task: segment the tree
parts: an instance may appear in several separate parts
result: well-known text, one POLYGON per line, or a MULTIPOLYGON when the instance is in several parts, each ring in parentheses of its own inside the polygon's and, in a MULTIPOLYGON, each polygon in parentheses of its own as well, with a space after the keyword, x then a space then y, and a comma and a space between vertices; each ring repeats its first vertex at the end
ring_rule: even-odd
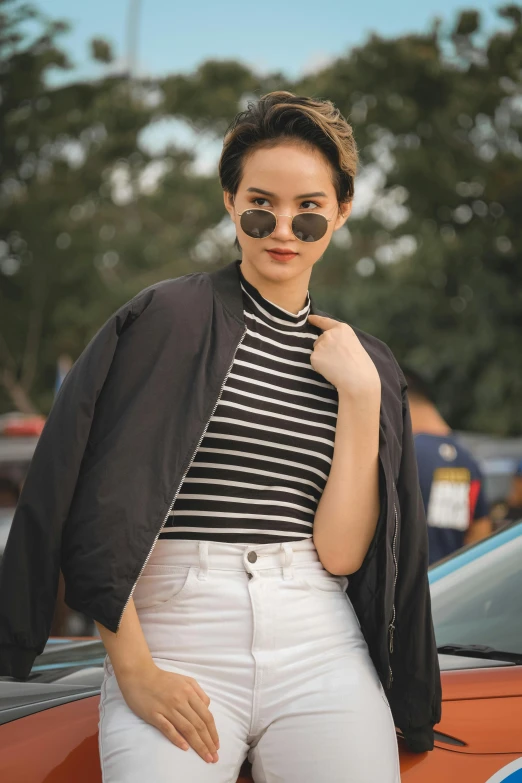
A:
MULTIPOLYGON (((0 0, 0 86, 3 98, 0 107, 0 409, 49 410, 57 357, 66 352, 75 358, 106 317, 121 303, 153 281, 227 263, 235 257, 233 225, 224 211, 217 172, 197 173, 194 153, 172 143, 154 154, 143 145, 143 133, 159 121, 174 120, 219 143, 227 126, 246 101, 276 88, 331 99, 352 123, 362 158, 352 215, 313 272, 311 289, 321 307, 386 340, 399 360, 420 368, 432 381, 442 411, 454 428, 513 435, 522 434, 520 340, 522 315, 520 197, 522 190, 522 11, 516 4, 498 10, 502 28, 486 35, 478 11, 466 10, 450 25, 436 19, 427 33, 388 38, 373 35, 322 70, 294 82, 278 72, 261 77, 237 62, 208 60, 192 73, 143 80, 110 71, 98 79, 49 89, 48 69, 72 67, 56 42, 67 30, 62 22, 50 22, 17 0, 0 0), (33 40, 20 32, 28 17, 41 25, 42 33, 33 40)), ((91 53, 103 63, 113 59, 109 44, 96 38, 91 53)))
MULTIPOLYGON (((192 270, 194 240, 219 221, 219 187, 214 177, 196 175, 190 170, 194 155, 173 145, 156 157, 139 146, 140 133, 156 118, 159 89, 157 83, 129 79, 127 74, 114 74, 89 82, 72 82, 59 88, 49 88, 47 76, 50 69, 72 67, 56 41, 68 28, 63 22, 49 22, 32 7, 9 0, 0 0, 0 46, 2 103, 0 107, 1 164, 0 185, 0 409, 48 410, 52 402, 57 358, 65 353, 76 357, 106 317, 141 288, 162 277, 176 276, 192 270), (29 20, 41 26, 41 33, 32 40, 23 25, 29 20)), ((93 56, 105 63, 112 59, 109 44, 98 38, 90 44, 93 56)))
POLYGON ((323 303, 387 341, 398 357, 424 372, 432 382, 443 412, 454 427, 506 435, 522 433, 522 368, 520 345, 522 330, 522 237, 520 213, 522 186, 522 31, 520 7, 511 5, 498 10, 511 27, 480 39, 481 20, 478 12, 465 11, 447 31, 437 21, 428 34, 386 39, 375 36, 324 71, 295 85, 302 92, 329 96, 353 123, 363 162, 362 177, 378 174, 381 183, 367 213, 349 220, 351 248, 335 248, 321 269, 320 288, 323 303))

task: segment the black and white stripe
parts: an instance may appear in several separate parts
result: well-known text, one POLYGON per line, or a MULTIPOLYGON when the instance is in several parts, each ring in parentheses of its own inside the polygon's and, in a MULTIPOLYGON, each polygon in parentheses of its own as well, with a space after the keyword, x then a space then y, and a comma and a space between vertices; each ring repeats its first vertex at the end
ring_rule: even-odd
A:
POLYGON ((338 399, 336 388, 312 368, 310 357, 314 342, 321 331, 307 320, 310 309, 309 293, 304 306, 296 315, 265 299, 254 286, 245 279, 239 266, 245 319, 247 331, 238 349, 218 404, 159 538, 164 539, 202 539, 228 542, 261 543, 298 540, 311 537, 315 511, 328 477, 333 455, 338 399))

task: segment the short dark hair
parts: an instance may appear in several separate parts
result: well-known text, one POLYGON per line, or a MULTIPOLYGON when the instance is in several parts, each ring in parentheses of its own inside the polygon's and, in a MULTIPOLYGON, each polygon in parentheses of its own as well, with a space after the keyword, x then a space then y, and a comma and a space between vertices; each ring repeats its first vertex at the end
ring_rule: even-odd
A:
MULTIPOLYGON (((283 89, 264 94, 257 102, 249 101, 246 110, 239 112, 226 130, 223 147, 218 166, 220 180, 223 190, 235 196, 241 179, 244 159, 256 149, 274 147, 283 141, 293 141, 319 149, 331 164, 338 203, 350 203, 354 194, 354 182, 358 161, 358 150, 354 139, 352 127, 330 100, 299 96, 283 89)), ((241 250, 237 235, 234 246, 241 250)))
POLYGON ((402 365, 400 365, 408 385, 407 390, 408 394, 430 402, 435 405, 436 403, 433 393, 431 389, 431 385, 424 375, 411 367, 402 365))

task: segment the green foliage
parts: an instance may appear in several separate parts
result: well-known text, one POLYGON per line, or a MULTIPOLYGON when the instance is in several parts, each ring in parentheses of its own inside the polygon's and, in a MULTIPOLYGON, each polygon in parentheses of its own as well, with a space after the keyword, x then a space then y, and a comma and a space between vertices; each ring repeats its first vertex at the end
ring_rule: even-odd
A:
POLYGON ((316 277, 324 306, 389 342, 398 359, 419 368, 432 382, 442 412, 454 428, 512 435, 522 433, 522 373, 520 343, 522 331, 522 234, 521 230, 522 148, 520 133, 522 122, 522 29, 513 8, 505 15, 515 22, 509 32, 496 32, 480 46, 471 39, 481 22, 476 12, 463 13, 446 40, 437 25, 430 34, 385 40, 375 36, 318 76, 296 86, 300 91, 330 96, 352 122, 361 152, 362 168, 355 199, 365 174, 378 172, 385 181, 366 215, 349 218, 352 246, 336 248, 334 241, 316 277), (404 236, 410 237, 414 252, 401 254, 392 252, 404 236), (401 222, 396 222, 397 203, 403 211, 401 222), (357 269, 374 273, 358 275, 357 269))
POLYGON ((104 39, 98 38, 91 39, 91 54, 93 58, 99 62, 106 64, 111 63, 114 59, 110 45, 104 39))
MULTIPOLYGON (((56 361, 64 352, 75 358, 106 317, 121 303, 153 281, 228 262, 235 257, 232 225, 225 212, 216 171, 197 173, 194 152, 173 144, 155 153, 143 144, 144 135, 168 119, 184 123, 204 142, 219 143, 229 122, 247 100, 277 88, 331 99, 352 123, 361 156, 353 214, 314 270, 311 289, 321 306, 387 341, 399 359, 417 367, 431 379, 443 413, 454 428, 513 435, 522 433, 520 338, 522 323, 522 234, 520 226, 522 182, 522 16, 518 4, 500 8, 501 28, 485 37, 479 12, 468 8, 450 25, 436 19, 428 32, 387 39, 374 35, 320 71, 293 83, 277 72, 262 78, 235 61, 206 61, 193 73, 138 80, 116 72, 90 82, 73 81, 53 90, 48 86, 50 70, 72 68, 58 42, 67 25, 47 20, 32 7, 14 0, 0 0, 0 410, 48 410, 52 402, 56 361), (30 38, 27 23, 41 32, 30 38), (373 181, 374 193, 361 204, 373 181)), ((108 64, 114 57, 105 40, 92 41, 91 57, 108 64)))

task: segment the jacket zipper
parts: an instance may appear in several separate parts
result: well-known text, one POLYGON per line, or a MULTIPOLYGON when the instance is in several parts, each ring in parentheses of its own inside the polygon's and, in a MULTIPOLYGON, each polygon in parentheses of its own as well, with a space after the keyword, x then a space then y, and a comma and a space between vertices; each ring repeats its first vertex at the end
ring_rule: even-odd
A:
MULTIPOLYGON (((392 549, 395 568, 393 587, 393 595, 395 595, 395 588, 398 572, 398 567, 396 555, 396 544, 398 525, 398 515, 395 500, 395 495, 396 489, 394 480, 392 484, 394 496, 393 506, 394 510, 395 523, 392 549)), ((395 604, 393 600, 393 612, 392 619, 388 627, 389 635, 389 649, 390 653, 393 653, 393 636, 395 628, 395 621, 396 613, 395 604)), ((391 687, 393 680, 393 675, 390 663, 389 666, 389 682, 388 687, 391 687)))
POLYGON ((129 595, 122 611, 118 622, 117 629, 119 629, 123 615, 143 571, 146 566, 161 532, 169 516, 182 485, 207 430, 211 419, 219 403, 225 385, 232 368, 236 354, 246 334, 247 328, 245 327, 242 335, 237 345, 231 362, 221 386, 219 393, 211 414, 199 439, 197 445, 178 485, 176 492, 163 521, 160 527, 145 561, 141 569, 129 595))

